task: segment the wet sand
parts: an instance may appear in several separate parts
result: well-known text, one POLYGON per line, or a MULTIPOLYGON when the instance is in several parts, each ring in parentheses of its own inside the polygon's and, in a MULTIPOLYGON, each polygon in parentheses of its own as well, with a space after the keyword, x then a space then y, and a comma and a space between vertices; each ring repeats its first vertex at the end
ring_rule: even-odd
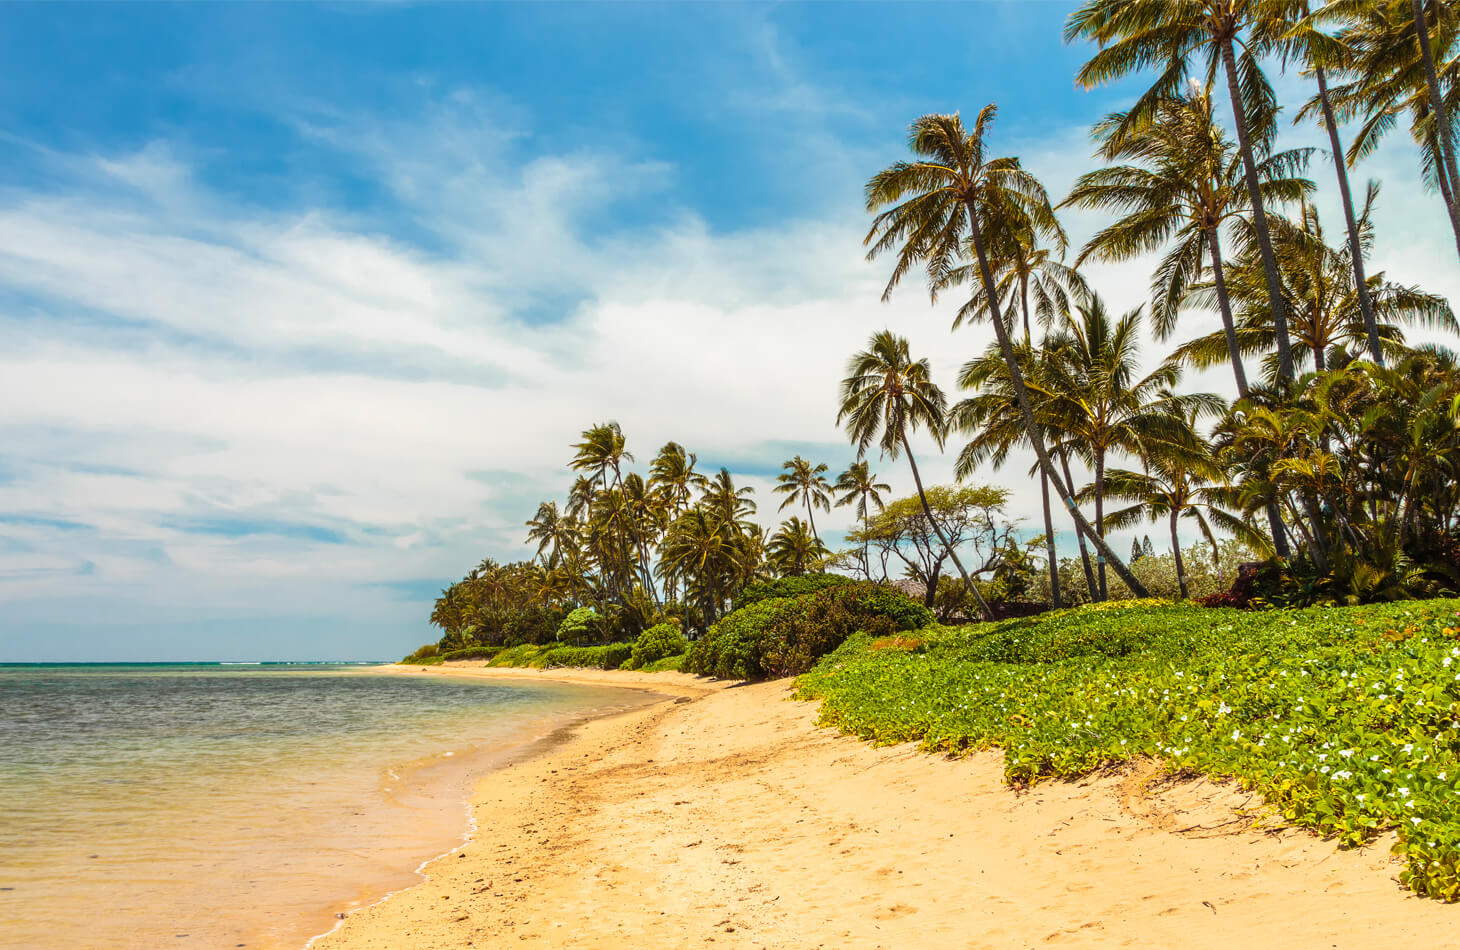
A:
POLYGON ((314 945, 322 950, 487 947, 979 948, 1078 947, 1287 948, 1460 947, 1460 908, 1415 898, 1399 888, 1387 841, 1346 853, 1301 830, 1254 827, 1256 800, 1228 785, 1168 781, 1150 764, 1073 783, 1048 783, 1018 794, 1004 786, 997 752, 952 761, 904 746, 879 750, 815 726, 816 705, 790 701, 786 682, 737 686, 675 675, 481 670, 468 675, 548 677, 632 684, 682 698, 578 726, 549 752, 495 772, 479 783, 473 805, 478 828, 470 842, 426 867, 427 881, 353 915, 314 945))

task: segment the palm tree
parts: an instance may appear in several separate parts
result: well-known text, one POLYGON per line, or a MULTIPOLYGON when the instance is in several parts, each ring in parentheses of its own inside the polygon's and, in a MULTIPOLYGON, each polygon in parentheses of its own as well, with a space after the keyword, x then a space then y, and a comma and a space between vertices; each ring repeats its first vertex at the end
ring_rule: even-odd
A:
MULTIPOLYGON (((959 379, 960 388, 976 394, 957 403, 949 413, 949 427, 970 436, 955 462, 955 476, 961 480, 969 478, 980 465, 990 461, 996 470, 1002 467, 1013 447, 1027 442, 1007 369, 995 343, 981 355, 963 364, 959 379)), ((1048 395, 1040 381, 1049 352, 1044 346, 1037 353, 1027 341, 1017 350, 1017 357, 1023 367, 1037 418, 1042 426, 1048 395)), ((1051 605, 1057 609, 1063 605, 1052 515, 1048 492, 1048 482, 1036 462, 1031 473, 1039 472, 1041 482, 1047 565, 1050 577, 1051 605)), ((1097 589, 1084 537, 1076 534, 1089 591, 1097 589)), ((1067 482, 1070 478, 1067 460, 1056 447, 1054 454, 1059 457, 1067 482)))
MULTIPOLYGON (((577 453, 569 465, 574 471, 591 472, 595 481, 602 486, 622 490, 623 480, 620 464, 626 460, 632 462, 634 457, 627 452, 625 438, 618 423, 610 421, 589 428, 582 433, 583 441, 572 446, 577 453), (613 472, 613 481, 610 485, 607 474, 613 472)), ((640 580, 657 607, 658 602, 649 568, 647 550, 639 530, 637 517, 628 517, 627 522, 639 556, 638 572, 640 580)))
POLYGON ((687 507, 695 491, 703 489, 707 478, 694 470, 698 459, 694 453, 687 452, 681 444, 672 441, 664 445, 650 466, 650 486, 664 496, 667 507, 676 515, 687 507))
POLYGON ((1409 113, 1411 134, 1420 147, 1427 179, 1439 189, 1460 252, 1460 172, 1457 168, 1447 102, 1454 95, 1439 95, 1441 72, 1453 91, 1456 71, 1460 66, 1453 58, 1439 64, 1438 59, 1449 55, 1457 38, 1455 18, 1445 3, 1434 3, 1434 24, 1428 29, 1416 29, 1416 25, 1429 22, 1420 5, 1409 0, 1333 0, 1312 14, 1315 22, 1340 24, 1338 39, 1351 53, 1341 60, 1342 72, 1355 77, 1330 90, 1339 121, 1362 114, 1364 119, 1346 156, 1350 165, 1372 152, 1403 111, 1409 113))
POLYGON ((716 476, 706 482, 701 502, 710 507, 716 516, 727 522, 737 522, 756 512, 757 506, 752 497, 754 491, 753 487, 736 488, 729 470, 723 467, 716 476))
POLYGON ((1354 51, 1344 42, 1321 31, 1311 16, 1309 0, 1292 0, 1285 4, 1269 6, 1259 15, 1263 31, 1277 37, 1284 56, 1298 59, 1315 78, 1318 92, 1300 111, 1295 121, 1300 121, 1316 112, 1328 136, 1348 235, 1349 256, 1359 307, 1364 322, 1371 359, 1382 365, 1383 351, 1364 268, 1363 246, 1358 221, 1355 215, 1344 148, 1327 80, 1327 69, 1332 68, 1342 69, 1354 58, 1354 51))
MULTIPOLYGON (((917 160, 898 162, 875 175, 867 185, 867 209, 877 213, 866 240, 871 246, 869 258, 895 248, 897 260, 883 296, 885 301, 902 277, 920 263, 927 269, 934 295, 941 279, 958 263, 966 237, 971 240, 984 288, 997 287, 985 243, 981 216, 987 217, 991 233, 1007 228, 1052 233, 1057 227, 1044 187, 1013 158, 987 158, 983 139, 997 112, 991 104, 981 111, 972 131, 966 131, 958 115, 926 115, 912 124, 908 143, 917 160)), ((1066 483, 1059 478, 1039 433, 996 291, 987 294, 989 317, 1017 399, 1026 434, 1044 472, 1068 508, 1078 530, 1087 536, 1137 596, 1145 596, 1144 588, 1079 510, 1066 483)))
POLYGON ((814 509, 819 507, 824 511, 830 511, 830 493, 831 486, 825 476, 829 466, 825 464, 813 465, 799 454, 782 464, 784 470, 777 478, 776 492, 787 496, 777 510, 782 510, 802 500, 806 507, 812 535, 820 543, 814 522, 814 509))
MULTIPOLYGON (((1092 291, 1077 268, 1065 266, 1062 261, 1067 241, 1056 221, 1051 231, 1052 245, 1043 244, 1037 229, 1030 227, 1000 229, 990 236, 991 264, 997 276, 996 292, 1002 313, 1012 314, 1017 307, 1022 316, 1024 349, 1032 349, 1031 315, 1037 315, 1041 325, 1046 327, 1092 291)), ((985 318, 987 295, 982 283, 977 280, 977 266, 969 264, 950 272, 943 286, 973 282, 978 289, 955 317, 952 328, 956 329, 965 321, 985 318)), ((1052 604, 1056 609, 1062 605, 1048 479, 1040 469, 1039 476, 1052 604)), ((1086 567, 1088 562, 1083 536, 1077 530, 1076 535, 1086 567)), ((1010 404, 1018 417, 1016 401, 1010 404)))
POLYGON ((577 550, 577 526, 572 518, 561 513, 555 501, 541 502, 534 518, 525 524, 529 529, 528 542, 537 542, 537 554, 545 567, 551 567, 566 559, 570 550, 577 550))
POLYGON ((1184 599, 1189 596, 1186 573, 1178 535, 1178 522, 1183 518, 1194 521, 1201 535, 1211 547, 1215 565, 1219 558, 1219 548, 1212 527, 1213 520, 1225 527, 1234 519, 1219 507, 1218 486, 1224 476, 1210 449, 1198 436, 1193 427, 1197 417, 1194 412, 1179 421, 1178 441, 1149 442, 1144 447, 1144 472, 1115 468, 1106 472, 1106 492, 1109 497, 1131 501, 1131 505, 1110 513, 1103 522, 1109 531, 1133 527, 1145 518, 1154 523, 1164 517, 1168 522, 1180 596, 1184 599))
MULTIPOLYGON (((1102 301, 1094 296, 1065 320, 1056 339, 1045 346, 1052 355, 1044 378, 1049 396, 1048 413, 1052 428, 1059 432, 1059 447, 1083 459, 1093 470, 1092 494, 1102 537, 1104 533, 1105 470, 1109 455, 1118 452, 1141 456, 1146 444, 1175 437, 1174 422, 1198 406, 1217 408, 1219 401, 1208 395, 1177 395, 1171 391, 1180 379, 1180 370, 1168 361, 1144 376, 1139 376, 1140 307, 1112 321, 1102 301)), ((1105 564, 1098 557, 1096 567, 1099 599, 1107 598, 1105 564)))
POLYGON ((886 506, 881 495, 891 490, 890 485, 877 481, 878 476, 871 472, 867 460, 854 461, 841 475, 833 487, 835 491, 842 493, 835 503, 837 507, 855 504, 855 512, 863 526, 863 548, 862 555, 863 569, 871 579, 868 548, 868 525, 873 506, 880 512, 886 506))
MULTIPOLYGON (((1350 244, 1327 246, 1317 209, 1304 203, 1299 222, 1275 221, 1274 232, 1285 298, 1299 362, 1310 358, 1313 369, 1322 373, 1333 363, 1345 364, 1361 356, 1372 340, 1371 328, 1353 282, 1356 271, 1349 262, 1350 244)), ((1378 315, 1372 329, 1387 350, 1403 352, 1403 325, 1417 324, 1460 332, 1460 326, 1444 297, 1386 281, 1382 272, 1368 277, 1367 298, 1374 302, 1369 313, 1378 315)), ((1237 334, 1241 350, 1246 353, 1270 351, 1271 333, 1265 290, 1257 261, 1249 254, 1232 268, 1228 289, 1240 312, 1237 334)), ((1217 334, 1182 343, 1170 358, 1201 368, 1217 363, 1225 349, 1217 334)), ((1359 222, 1363 247, 1371 241, 1370 216, 1378 188, 1371 184, 1359 222)), ((1190 299, 1200 303, 1210 298, 1211 286, 1196 287, 1190 299)))
POLYGON ((1259 64, 1266 44, 1250 34, 1242 44, 1240 68, 1235 49, 1240 34, 1251 27, 1263 0, 1089 0, 1069 18, 1065 32, 1066 41, 1081 37, 1096 41, 1101 48, 1078 73, 1077 82, 1087 87, 1108 83, 1152 65, 1162 69, 1161 75, 1125 116, 1125 135, 1150 126, 1156 122, 1160 103, 1175 97, 1187 78, 1192 58, 1204 57, 1208 82, 1214 80, 1219 69, 1224 71, 1245 178, 1252 221, 1267 279, 1278 352, 1279 378, 1286 381, 1294 378, 1289 339, 1257 161, 1273 136, 1277 102, 1259 64))
POLYGON ((899 453, 906 454, 925 516, 957 567, 966 587, 977 600, 983 620, 993 620, 993 612, 970 579, 958 555, 929 507, 917 464, 908 439, 908 432, 925 427, 940 447, 943 443, 946 400, 942 391, 931 379, 931 367, 926 359, 913 361, 906 340, 885 330, 871 336, 867 350, 855 354, 848 363, 846 378, 842 382, 838 425, 844 424, 861 460, 872 443, 876 441, 884 457, 896 459, 899 453))
POLYGON ((770 560, 782 575, 799 576, 805 573, 810 565, 829 555, 830 551, 798 517, 793 516, 781 525, 777 532, 771 536, 767 549, 770 560))
MULTIPOLYGON (((1168 339, 1175 331, 1179 311, 1192 285, 1202 279, 1208 258, 1239 397, 1247 396, 1248 384, 1240 353, 1226 285, 1222 230, 1245 219, 1250 212, 1241 160, 1214 120, 1209 89, 1192 89, 1188 94, 1156 103, 1154 122, 1128 135, 1127 113, 1115 113, 1095 127, 1106 160, 1132 160, 1082 175, 1063 204, 1086 208, 1117 209, 1124 216, 1093 236, 1077 258, 1076 265, 1088 259, 1123 260, 1171 245, 1153 277, 1151 292, 1152 319, 1157 340, 1168 339)), ((1295 149, 1264 158, 1258 170, 1260 190, 1270 198, 1283 201, 1299 198, 1312 189, 1311 182, 1297 176, 1306 153, 1295 149)))

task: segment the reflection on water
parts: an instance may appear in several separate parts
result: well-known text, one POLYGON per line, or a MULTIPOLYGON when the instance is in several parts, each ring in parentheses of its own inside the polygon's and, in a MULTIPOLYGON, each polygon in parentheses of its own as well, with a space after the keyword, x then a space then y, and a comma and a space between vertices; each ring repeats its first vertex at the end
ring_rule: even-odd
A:
POLYGON ((355 675, 333 667, 187 666, 0 667, 0 942, 0 946, 57 948, 294 947, 333 924, 333 915, 416 880, 410 869, 459 842, 468 820, 464 800, 472 781, 510 750, 570 719, 644 701, 626 691, 550 684, 489 683, 435 677, 355 675))

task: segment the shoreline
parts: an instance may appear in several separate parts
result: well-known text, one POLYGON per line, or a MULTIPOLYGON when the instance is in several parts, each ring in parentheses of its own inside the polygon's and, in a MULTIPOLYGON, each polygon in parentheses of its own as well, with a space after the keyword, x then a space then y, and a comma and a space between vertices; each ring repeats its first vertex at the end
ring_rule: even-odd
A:
POLYGON ((657 703, 571 726, 561 741, 483 776, 471 799, 474 830, 465 844, 421 866, 425 880, 352 914, 310 945, 325 950, 507 946, 607 948, 633 946, 1022 948, 1035 945, 1228 947, 1242 941, 1278 948, 1356 948, 1410 941, 1422 946, 1446 946, 1460 922, 1460 907, 1414 897, 1399 887, 1386 839, 1350 852, 1298 829, 1255 828, 1258 802, 1231 784, 1168 780, 1154 763, 1015 793, 1002 782, 1002 754, 987 751, 956 761, 903 746, 877 749, 815 725, 816 704, 790 701, 788 683, 731 684, 675 674, 405 666, 401 671, 580 681, 585 672, 600 686, 631 676, 623 685, 693 700, 657 703))

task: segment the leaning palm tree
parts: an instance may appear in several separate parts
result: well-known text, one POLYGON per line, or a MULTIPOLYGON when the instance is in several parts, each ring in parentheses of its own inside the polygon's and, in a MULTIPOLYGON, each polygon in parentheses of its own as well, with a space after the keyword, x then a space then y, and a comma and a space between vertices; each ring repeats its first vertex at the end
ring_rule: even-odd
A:
MULTIPOLYGON (((1051 235, 1058 227, 1044 187, 1013 158, 993 158, 986 156, 984 138, 997 113, 991 104, 981 111, 972 131, 966 130, 958 115, 929 115, 919 118, 910 128, 909 145, 916 159, 896 163, 873 176, 866 189, 868 211, 877 212, 866 240, 871 246, 868 258, 895 249, 896 262, 882 299, 886 300, 903 277, 920 264, 926 269, 935 298, 941 279, 960 262, 966 240, 972 244, 980 280, 985 289, 997 287, 984 237, 986 225, 990 232, 1031 229, 1051 235)), ((1145 589, 1080 511, 1067 484, 1055 469, 1037 427, 1006 320, 995 291, 989 291, 987 313, 1009 373, 1027 437, 1043 471, 1070 512, 1078 531, 1090 539, 1137 596, 1145 596, 1145 589)))
POLYGON ((814 465, 799 455, 783 463, 783 472, 778 475, 774 492, 786 495, 778 510, 783 510, 798 502, 804 502, 807 512, 812 536, 820 541, 814 522, 814 510, 819 507, 824 511, 830 511, 830 484, 825 476, 829 468, 825 463, 814 465))
MULTIPOLYGON (((1142 377, 1140 367, 1141 308, 1113 320, 1099 297, 1095 297, 1066 318, 1049 350, 1058 356, 1050 362, 1044 378, 1049 396, 1047 416, 1052 429, 1058 433, 1058 448, 1084 460, 1093 472, 1092 496, 1102 536, 1104 532, 1105 472, 1110 455, 1118 453, 1140 456, 1148 444, 1177 437, 1176 422, 1196 408, 1218 409, 1221 401, 1205 394, 1176 395, 1172 390, 1179 381, 1181 371, 1168 361, 1142 377)), ((1097 558, 1098 597, 1103 600, 1107 595, 1105 564, 1097 558)))
POLYGON ((1214 81, 1219 70, 1224 71, 1253 223, 1267 278, 1278 351, 1279 379, 1292 380, 1293 365, 1258 164, 1259 155, 1266 150, 1275 129, 1276 99, 1261 69, 1261 58, 1268 44, 1249 32, 1261 7, 1271 0, 1089 0, 1068 19, 1065 39, 1088 38, 1101 47, 1079 72, 1076 80, 1085 87, 1103 85, 1154 65, 1162 72, 1124 118, 1126 136, 1155 124, 1160 104, 1175 97, 1187 79, 1193 59, 1204 58, 1207 83, 1214 81))
MULTIPOLYGON (((1153 123, 1129 135, 1126 113, 1114 113, 1097 125, 1095 133, 1107 161, 1127 161, 1081 175, 1064 205, 1120 211, 1123 216, 1091 237, 1075 263, 1091 259, 1117 261, 1169 247, 1151 282, 1151 310, 1156 339, 1167 340, 1176 330, 1178 315, 1191 287, 1203 279, 1208 261, 1239 397, 1247 396, 1248 383, 1236 337, 1235 323, 1226 286, 1223 231, 1248 222, 1251 212, 1241 160, 1214 119, 1209 89, 1193 88, 1187 94, 1157 102, 1153 123)), ((1302 198, 1313 186, 1298 174, 1307 155, 1303 149, 1266 156, 1258 167, 1259 189, 1269 199, 1284 201, 1302 198)))
POLYGON ((1109 531, 1134 527, 1142 520, 1157 521, 1167 518, 1180 595, 1184 599, 1190 596, 1178 532, 1179 520, 1184 519, 1195 522, 1198 531, 1211 547, 1215 565, 1219 559, 1219 548, 1212 525, 1227 526, 1236 521, 1220 507, 1219 487, 1223 481, 1223 474, 1209 446, 1195 432, 1196 412, 1174 421, 1176 439, 1146 443, 1142 459, 1144 471, 1116 468, 1106 472, 1106 492, 1109 497, 1131 502, 1130 506, 1110 512, 1103 522, 1109 531))
POLYGON ((924 514, 957 568, 967 590, 973 593, 984 620, 993 620, 993 612, 971 580, 956 551, 930 509, 908 435, 917 428, 926 428, 940 447, 943 443, 946 400, 942 391, 932 380, 929 361, 911 359, 907 340, 884 330, 870 337, 868 349, 854 355, 847 365, 848 376, 843 380, 837 425, 844 424, 860 460, 875 441, 884 457, 895 459, 901 452, 906 454, 924 514))
MULTIPOLYGON (((960 388, 976 393, 955 404, 949 412, 949 427, 970 436, 955 462, 955 476, 961 480, 969 478, 979 466, 989 462, 997 470, 1003 466, 1013 448, 1026 442, 1017 400, 1013 394, 1008 372, 995 344, 963 365, 959 379, 960 388)), ((1053 522, 1047 482, 1036 463, 1031 473, 1040 475, 1047 564, 1049 574, 1052 606, 1057 609, 1063 605, 1053 522)), ((1043 418, 1048 394, 1039 381, 1051 351, 1042 346, 1038 354, 1027 341, 1017 352, 1034 405, 1036 418, 1043 418)), ((1097 590, 1084 538, 1076 534, 1089 591, 1097 590)), ((1070 476, 1066 459, 1055 450, 1068 483, 1070 476)))
POLYGON ((799 576, 805 574, 809 568, 829 555, 830 551, 798 517, 793 516, 781 526, 770 538, 766 550, 770 563, 784 576, 799 576))
POLYGON ((882 495, 891 490, 890 485, 877 481, 877 475, 870 472, 869 464, 865 459, 853 462, 839 477, 832 489, 842 494, 835 500, 836 507, 855 505, 856 516, 863 522, 863 541, 862 560, 864 572, 871 578, 868 547, 869 539, 869 520, 874 506, 879 512, 885 507, 882 495))

